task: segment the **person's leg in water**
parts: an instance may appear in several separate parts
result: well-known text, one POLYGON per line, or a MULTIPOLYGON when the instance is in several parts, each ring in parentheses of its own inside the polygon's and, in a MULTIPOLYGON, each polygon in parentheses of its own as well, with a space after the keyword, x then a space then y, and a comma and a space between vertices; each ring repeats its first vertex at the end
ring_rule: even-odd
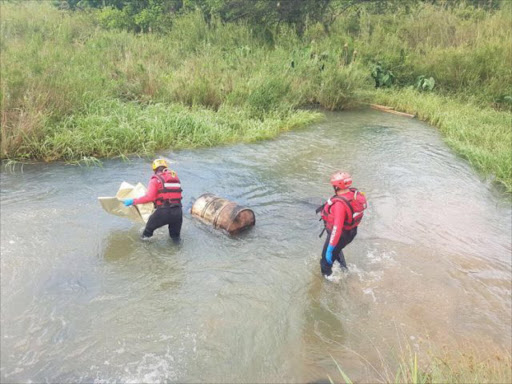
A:
POLYGON ((332 273, 332 265, 327 262, 326 257, 326 253, 330 238, 330 232, 327 232, 327 236, 322 252, 320 263, 321 269, 321 273, 326 276, 330 276, 332 273))
POLYGON ((153 236, 154 231, 168 223, 168 219, 166 217, 165 213, 162 208, 157 208, 152 214, 148 220, 147 224, 142 235, 142 239, 148 239, 153 236))
POLYGON ((343 231, 338 244, 333 251, 333 260, 338 260, 341 266, 344 270, 348 270, 345 259, 344 255, 343 250, 348 244, 350 244, 357 234, 357 227, 350 230, 343 231))
MULTIPOLYGON (((333 251, 333 262, 337 259, 342 268, 346 270, 348 269, 346 263, 343 251, 343 248, 351 242, 355 237, 357 233, 357 227, 356 227, 348 231, 343 231, 339 241, 333 251)), ((326 251, 329 244, 330 237, 330 233, 328 231, 328 235, 324 245, 322 253, 322 257, 320 261, 322 274, 328 276, 332 275, 332 265, 329 264, 326 259, 326 251)))
POLYGON ((179 206, 169 208, 169 226, 168 224, 169 235, 174 243, 179 243, 181 239, 180 235, 183 219, 182 210, 183 209, 179 206))
POLYGON ((341 268, 345 270, 348 270, 348 267, 347 267, 342 247, 340 247, 337 255, 334 255, 336 248, 335 249, 333 252, 333 260, 337 260, 340 264, 341 268))

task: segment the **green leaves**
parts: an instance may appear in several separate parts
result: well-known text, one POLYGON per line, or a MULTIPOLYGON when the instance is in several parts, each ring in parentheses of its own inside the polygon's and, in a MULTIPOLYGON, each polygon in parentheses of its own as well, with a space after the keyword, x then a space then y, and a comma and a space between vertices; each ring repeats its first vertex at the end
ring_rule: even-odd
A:
POLYGON ((420 91, 432 91, 435 85, 435 81, 433 77, 426 78, 423 74, 417 78, 417 80, 415 84, 415 88, 420 91))
POLYGON ((375 88, 389 87, 394 84, 395 77, 393 73, 389 70, 383 67, 382 62, 377 62, 372 68, 371 75, 375 82, 375 88))

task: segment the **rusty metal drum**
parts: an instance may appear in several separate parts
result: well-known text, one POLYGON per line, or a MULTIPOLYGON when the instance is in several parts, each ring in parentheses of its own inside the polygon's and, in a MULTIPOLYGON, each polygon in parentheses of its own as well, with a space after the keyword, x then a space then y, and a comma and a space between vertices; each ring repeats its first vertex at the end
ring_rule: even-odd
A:
POLYGON ((205 193, 198 198, 194 203, 191 210, 192 215, 196 216, 206 223, 210 224, 217 229, 223 229, 232 234, 238 233, 255 225, 255 216, 252 210, 210 193, 205 193))

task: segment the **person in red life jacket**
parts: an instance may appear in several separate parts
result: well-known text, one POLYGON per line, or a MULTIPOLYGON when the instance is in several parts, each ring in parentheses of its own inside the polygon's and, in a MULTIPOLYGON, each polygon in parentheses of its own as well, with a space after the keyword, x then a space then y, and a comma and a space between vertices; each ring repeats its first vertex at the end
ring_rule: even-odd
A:
POLYGON ((169 170, 167 162, 163 159, 157 159, 152 162, 152 167, 154 174, 150 179, 147 192, 145 196, 135 199, 127 199, 123 201, 124 205, 128 206, 153 202, 156 209, 149 218, 144 231, 142 235, 142 239, 149 239, 157 228, 168 225, 169 235, 175 242, 179 242, 182 223, 182 192, 180 180, 177 175, 173 170, 169 170))
POLYGON ((332 275, 332 266, 334 261, 338 260, 342 268, 347 269, 345 258, 343 252, 343 248, 353 241, 357 233, 357 228, 360 223, 363 216, 363 212, 366 207, 366 199, 363 193, 359 192, 356 188, 351 188, 352 179, 349 173, 339 171, 332 175, 330 181, 334 188, 335 194, 320 208, 328 236, 324 245, 320 262, 322 274, 326 276, 332 275))

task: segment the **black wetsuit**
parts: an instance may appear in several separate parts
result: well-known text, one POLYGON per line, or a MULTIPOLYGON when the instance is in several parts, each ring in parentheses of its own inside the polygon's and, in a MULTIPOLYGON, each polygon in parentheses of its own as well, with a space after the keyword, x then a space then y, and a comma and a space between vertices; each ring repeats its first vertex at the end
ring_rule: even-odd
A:
POLYGON ((143 233, 143 237, 149 237, 153 236, 153 232, 157 229, 165 225, 168 225, 169 234, 172 239, 179 242, 183 218, 182 208, 181 205, 173 205, 171 206, 162 206, 157 208, 150 217, 146 225, 145 229, 143 233))
MULTIPOLYGON (((343 248, 347 245, 354 239, 357 234, 357 227, 349 230, 344 230, 341 235, 339 240, 333 251, 333 261, 338 260, 342 267, 346 269, 347 267, 345 259, 343 252, 343 248)), ((327 236, 324 245, 320 262, 322 274, 327 276, 331 275, 332 271, 332 265, 329 265, 326 259, 326 251, 329 244, 331 233, 328 229, 327 232, 327 236)))

